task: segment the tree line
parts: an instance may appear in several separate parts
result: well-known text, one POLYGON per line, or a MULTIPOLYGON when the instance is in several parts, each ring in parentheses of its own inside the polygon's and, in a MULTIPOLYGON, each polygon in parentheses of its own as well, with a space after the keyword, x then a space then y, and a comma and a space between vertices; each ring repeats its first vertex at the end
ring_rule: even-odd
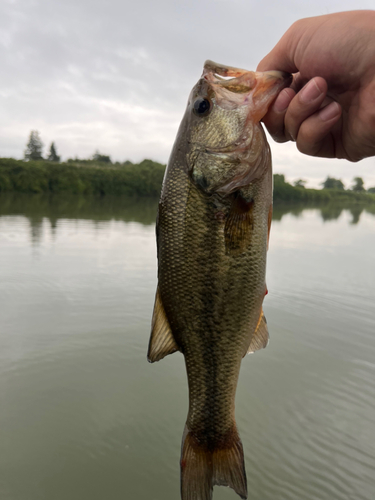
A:
MULTIPOLYGON (((54 163, 60 163, 61 158, 57 153, 55 142, 51 143, 48 156, 44 159, 43 154, 43 144, 38 131, 32 129, 24 154, 25 161, 38 161, 45 160, 54 163)), ((109 155, 104 155, 96 151, 90 159, 69 158, 66 163, 78 166, 96 164, 118 166, 125 166, 129 167, 133 165, 129 160, 121 164, 117 161, 114 165, 109 155)), ((306 189, 306 180, 300 179, 296 180, 292 186, 286 182, 284 175, 279 174, 275 174, 274 179, 275 186, 285 191, 285 185, 301 189, 306 189)), ((337 191, 345 191, 345 186, 342 180, 327 176, 326 180, 321 183, 322 188, 337 191)), ((354 177, 350 190, 357 193, 362 193, 366 192, 363 179, 360 177, 354 177)), ((366 191, 375 195, 375 187, 371 187, 366 191)), ((300 194, 302 200, 305 196, 300 194)), ((157 164, 159 169, 161 164, 157 164)), ((151 160, 145 160, 147 163, 151 160)), ((312 192, 317 190, 308 190, 312 192)), ((293 193, 296 197, 296 192, 293 193)), ((290 193, 292 193, 288 187, 290 193)))
MULTIPOLYGON (((33 129, 30 133, 29 139, 26 145, 26 148, 24 152, 24 159, 27 161, 33 160, 36 161, 45 160, 56 163, 60 163, 61 157, 57 153, 56 146, 54 142, 51 143, 48 156, 46 157, 43 156, 43 151, 44 145, 41 139, 39 132, 33 129)), ((110 156, 101 154, 97 150, 91 159, 87 159, 89 160, 69 159, 67 161, 68 163, 81 162, 97 162, 101 163, 112 164, 110 156)))
MULTIPOLYGON (((28 161, 29 160, 33 160, 37 161, 40 160, 44 160, 43 154, 43 148, 44 146, 39 135, 39 132, 34 130, 35 131, 31 131, 28 143, 27 142, 26 148, 24 154, 24 159, 28 161)), ((60 157, 57 153, 55 145, 53 141, 50 146, 49 154, 46 160, 53 162, 60 162, 60 157)))
MULTIPOLYGON (((329 176, 327 176, 326 180, 320 183, 323 189, 345 190, 345 186, 341 179, 337 179, 329 176)), ((360 177, 354 177, 352 183, 351 190, 355 192, 365 192, 366 190, 364 186, 364 180, 360 177)), ((298 180, 294 182, 294 186, 300 188, 305 188, 306 181, 302 179, 298 179, 298 180)), ((367 191, 371 193, 375 193, 375 187, 370 187, 367 191)))

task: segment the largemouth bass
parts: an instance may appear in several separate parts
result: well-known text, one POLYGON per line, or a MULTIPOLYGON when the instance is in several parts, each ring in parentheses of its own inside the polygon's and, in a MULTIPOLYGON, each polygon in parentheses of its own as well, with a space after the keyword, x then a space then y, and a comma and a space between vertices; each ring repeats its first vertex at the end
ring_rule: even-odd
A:
POLYGON ((220 65, 207 60, 200 79, 191 92, 165 174, 157 218, 158 281, 147 360, 153 362, 179 350, 185 358, 189 390, 189 410, 182 442, 181 459, 181 500, 211 500, 214 485, 225 485, 234 489, 241 498, 248 498, 242 445, 234 418, 235 396, 241 361, 245 354, 265 347, 268 342, 268 330, 261 306, 267 290, 265 280, 266 256, 272 212, 272 171, 270 150, 260 122, 277 93, 290 82, 289 75, 278 72, 257 73, 220 65))

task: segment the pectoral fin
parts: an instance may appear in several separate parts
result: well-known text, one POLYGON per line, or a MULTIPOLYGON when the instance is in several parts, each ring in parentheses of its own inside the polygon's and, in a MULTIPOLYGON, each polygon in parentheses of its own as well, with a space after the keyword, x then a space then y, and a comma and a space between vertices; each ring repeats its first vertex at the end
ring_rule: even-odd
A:
POLYGON ((251 339, 249 347, 245 355, 252 353, 263 348, 267 347, 269 340, 269 334, 266 319, 262 310, 258 323, 257 327, 251 339))
POLYGON ((236 194, 226 221, 224 230, 225 240, 225 249, 227 254, 236 255, 243 253, 250 244, 252 235, 254 221, 253 220, 253 201, 247 201, 242 197, 240 193, 236 193, 236 194))
POLYGON ((154 362, 163 359, 166 355, 171 354, 179 350, 172 333, 161 299, 159 288, 157 288, 153 313, 151 333, 147 357, 149 362, 154 362))

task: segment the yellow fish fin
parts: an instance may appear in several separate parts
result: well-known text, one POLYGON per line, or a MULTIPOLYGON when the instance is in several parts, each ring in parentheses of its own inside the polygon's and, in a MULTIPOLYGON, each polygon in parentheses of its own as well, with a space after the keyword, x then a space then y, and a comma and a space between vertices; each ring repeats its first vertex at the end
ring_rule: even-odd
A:
POLYGON ((269 334, 266 319, 262 309, 261 312, 256 329, 251 339, 250 344, 245 355, 252 353, 263 348, 267 347, 269 340, 269 334))
POLYGON ((163 359, 166 355, 171 354, 179 350, 172 333, 162 302, 159 290, 159 288, 157 288, 153 313, 151 332, 147 357, 150 363, 163 359))
POLYGON ((242 443, 235 424, 234 423, 232 431, 228 436, 224 446, 209 448, 205 446, 197 440, 192 432, 185 426, 182 442, 180 466, 181 466, 181 500, 212 500, 213 486, 218 485, 228 486, 234 490, 243 500, 247 499, 247 483, 244 462, 244 457, 242 443))

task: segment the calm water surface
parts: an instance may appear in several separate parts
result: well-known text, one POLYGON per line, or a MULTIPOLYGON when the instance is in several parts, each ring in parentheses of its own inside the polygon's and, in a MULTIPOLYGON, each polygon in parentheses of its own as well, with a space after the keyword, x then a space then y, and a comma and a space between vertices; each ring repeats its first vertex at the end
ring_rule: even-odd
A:
MULTIPOLYGON (((179 500, 179 446, 187 412, 187 386, 183 357, 177 353, 154 365, 147 364, 146 355, 156 282, 155 201, 64 199, 1 195, 0 200, 0 494, 1 500, 179 500)), ((269 291, 264 308, 272 338, 268 348, 243 359, 236 403, 237 420, 244 446, 250 500, 374 500, 375 487, 375 214, 370 209, 330 207, 323 209, 276 209, 272 228, 267 277, 269 291)), ((215 487, 214 500, 238 499, 232 490, 215 487)))

